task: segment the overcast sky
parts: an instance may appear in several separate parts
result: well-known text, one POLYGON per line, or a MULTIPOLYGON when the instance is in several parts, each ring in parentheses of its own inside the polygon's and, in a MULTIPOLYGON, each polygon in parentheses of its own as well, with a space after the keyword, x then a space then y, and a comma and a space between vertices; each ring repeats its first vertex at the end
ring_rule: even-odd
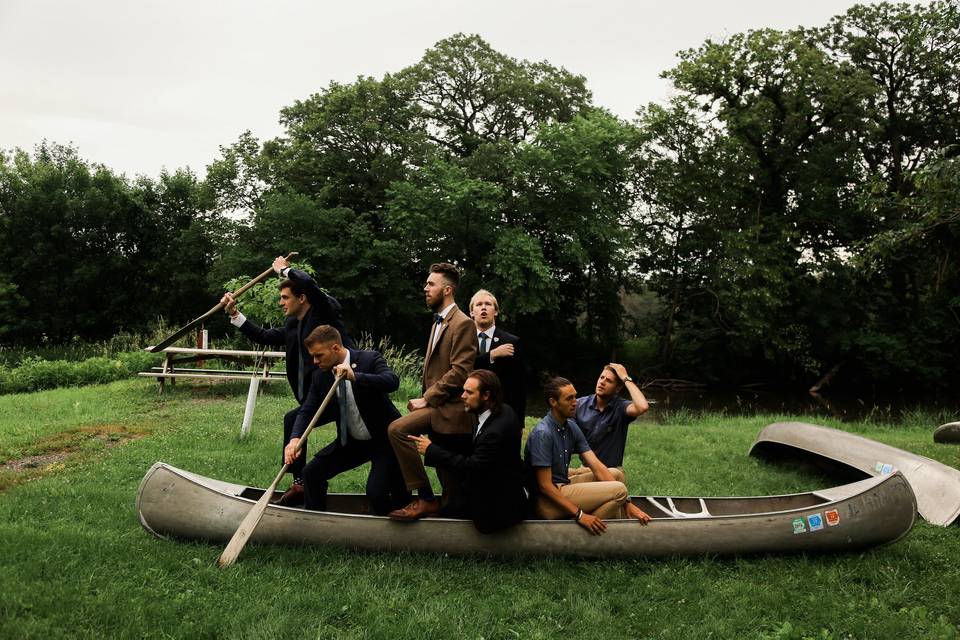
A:
POLYGON ((201 0, 94 0, 80 1, 0 0, 0 149, 29 149, 44 139, 77 145, 82 157, 128 174, 158 175, 161 170, 188 166, 202 176, 222 145, 231 144, 246 128, 262 139, 282 133, 277 121, 280 108, 324 88, 331 80, 348 82, 360 75, 380 76, 417 62, 426 48, 457 32, 478 33, 496 49, 515 58, 546 61, 585 76, 596 103, 628 119, 641 104, 668 99, 670 87, 658 74, 676 64, 675 52, 750 29, 821 25, 855 3, 842 0, 765 1, 757 0, 727 2, 678 0, 668 2, 596 0, 591 2, 502 0, 350 0, 343 2, 277 0, 208 2, 201 0))

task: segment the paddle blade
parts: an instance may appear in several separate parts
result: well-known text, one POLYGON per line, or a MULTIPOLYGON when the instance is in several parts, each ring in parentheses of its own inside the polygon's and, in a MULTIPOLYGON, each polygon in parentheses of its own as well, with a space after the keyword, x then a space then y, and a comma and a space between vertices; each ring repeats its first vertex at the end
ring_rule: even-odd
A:
POLYGON ((273 487, 266 491, 245 517, 237 530, 220 556, 217 562, 218 567, 222 569, 234 564, 262 517, 273 494, 273 487))

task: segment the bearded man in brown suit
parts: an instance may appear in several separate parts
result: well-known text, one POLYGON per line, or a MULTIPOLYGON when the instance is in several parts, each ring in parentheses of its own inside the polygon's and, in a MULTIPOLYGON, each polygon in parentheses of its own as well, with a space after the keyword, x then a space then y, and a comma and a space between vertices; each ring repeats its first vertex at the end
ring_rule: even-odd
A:
MULTIPOLYGON (((474 416, 464 410, 461 396, 463 383, 472 371, 477 352, 476 330, 473 321, 458 309, 454 297, 459 281, 459 270, 448 262, 431 265, 424 289, 426 303, 435 313, 428 339, 422 382, 423 397, 408 401, 408 414, 392 422, 388 429, 389 439, 395 451, 408 491, 417 490, 417 497, 408 505, 389 514, 393 519, 412 520, 439 513, 440 504, 433 492, 415 442, 409 436, 431 432, 434 442, 455 453, 465 453, 471 448, 474 416)), ((456 475, 438 472, 446 500, 458 491, 456 475)))

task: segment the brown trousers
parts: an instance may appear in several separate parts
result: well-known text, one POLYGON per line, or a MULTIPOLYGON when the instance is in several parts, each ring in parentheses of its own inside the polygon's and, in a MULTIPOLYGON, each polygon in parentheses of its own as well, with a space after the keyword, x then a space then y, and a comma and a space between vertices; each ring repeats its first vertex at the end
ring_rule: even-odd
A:
MULTIPOLYGON (((580 467, 574 467, 568 468, 568 477, 571 484, 586 482, 594 482, 595 480, 592 470, 589 467, 584 466, 580 467)), ((622 467, 607 467, 615 480, 626 484, 625 475, 622 467)))
MULTIPOLYGON (((406 436, 411 435, 420 435, 431 431, 431 408, 415 410, 393 421, 388 428, 388 436, 403 475, 407 490, 416 490, 430 486, 430 481, 415 443, 406 436)), ((464 447, 469 448, 473 437, 469 434, 444 434, 430 433, 432 441, 452 451, 463 452, 464 447)), ((445 504, 461 489, 459 476, 444 469, 438 469, 437 474, 443 488, 442 503, 445 504)))

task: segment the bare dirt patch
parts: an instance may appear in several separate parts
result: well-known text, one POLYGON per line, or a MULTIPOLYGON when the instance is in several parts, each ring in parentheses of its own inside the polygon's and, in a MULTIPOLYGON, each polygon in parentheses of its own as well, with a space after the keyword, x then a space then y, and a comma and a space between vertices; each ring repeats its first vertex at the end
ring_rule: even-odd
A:
POLYGON ((28 455, 6 460, 0 466, 0 490, 63 468, 67 462, 78 462, 109 448, 128 441, 141 438, 148 434, 150 430, 130 428, 124 425, 110 424, 102 424, 72 429, 48 436, 31 445, 27 451, 28 455))

